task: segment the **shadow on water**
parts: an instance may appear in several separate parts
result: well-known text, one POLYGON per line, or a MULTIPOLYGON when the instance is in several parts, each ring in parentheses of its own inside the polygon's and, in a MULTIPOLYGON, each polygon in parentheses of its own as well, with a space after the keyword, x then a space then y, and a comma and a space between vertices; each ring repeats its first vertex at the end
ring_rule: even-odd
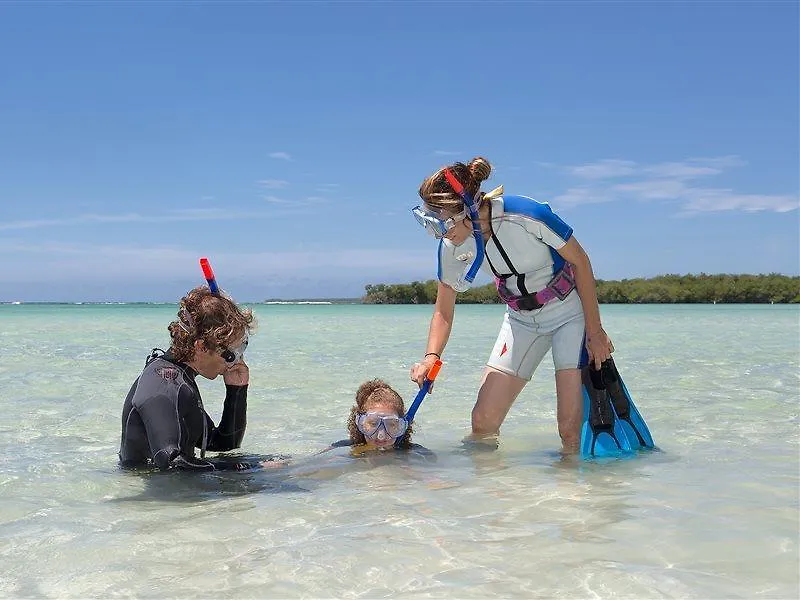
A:
POLYGON ((230 454, 209 459, 217 468, 213 472, 162 472, 153 469, 119 470, 126 476, 138 478, 145 483, 145 488, 139 494, 111 500, 115 502, 145 502, 154 501, 180 503, 190 503, 263 493, 272 494, 311 493, 324 481, 385 466, 433 462, 437 459, 432 452, 383 452, 358 453, 346 447, 295 459, 287 455, 258 455, 230 454))
POLYGON ((287 479, 286 468, 279 461, 291 458, 283 455, 227 455, 210 459, 217 469, 210 472, 199 472, 177 471, 162 472, 155 469, 119 469, 122 475, 144 482, 145 487, 139 494, 115 499, 111 502, 142 502, 155 501, 181 503, 192 503, 257 493, 307 493, 311 491, 287 479), (269 464, 275 464, 276 468, 266 468, 260 465, 263 461, 269 464))

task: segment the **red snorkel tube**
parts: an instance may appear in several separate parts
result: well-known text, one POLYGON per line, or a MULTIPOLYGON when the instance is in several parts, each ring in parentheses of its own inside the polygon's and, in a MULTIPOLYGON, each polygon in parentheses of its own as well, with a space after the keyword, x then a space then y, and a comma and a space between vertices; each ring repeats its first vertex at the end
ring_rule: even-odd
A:
POLYGON ((207 258, 204 257, 199 260, 202 271, 205 278, 208 284, 210 290, 212 294, 216 295, 220 294, 218 285, 215 278, 214 274, 209 261, 207 258))

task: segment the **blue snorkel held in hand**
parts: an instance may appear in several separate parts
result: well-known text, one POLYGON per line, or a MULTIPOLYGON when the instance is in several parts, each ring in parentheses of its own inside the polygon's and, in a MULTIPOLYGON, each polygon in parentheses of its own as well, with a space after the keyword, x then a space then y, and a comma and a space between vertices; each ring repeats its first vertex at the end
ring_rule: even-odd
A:
POLYGON ((405 418, 409 425, 411 424, 417 411, 423 400, 429 391, 431 386, 436 378, 443 363, 437 359, 426 375, 425 379, 415 399, 406 413, 405 418))
POLYGON ((200 265, 210 290, 212 294, 216 295, 220 294, 218 285, 215 278, 214 274, 208 259, 206 258, 200 258, 200 265))

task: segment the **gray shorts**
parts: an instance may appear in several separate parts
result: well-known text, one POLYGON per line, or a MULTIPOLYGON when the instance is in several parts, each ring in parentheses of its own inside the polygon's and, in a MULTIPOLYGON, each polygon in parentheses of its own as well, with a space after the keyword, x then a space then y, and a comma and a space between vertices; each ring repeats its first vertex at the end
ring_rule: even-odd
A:
POLYGON ((554 300, 540 309, 533 311, 519 311, 507 310, 496 342, 487 362, 487 366, 529 381, 545 355, 551 348, 555 370, 579 368, 586 361, 585 350, 585 327, 583 311, 577 291, 572 291, 564 301, 554 300))

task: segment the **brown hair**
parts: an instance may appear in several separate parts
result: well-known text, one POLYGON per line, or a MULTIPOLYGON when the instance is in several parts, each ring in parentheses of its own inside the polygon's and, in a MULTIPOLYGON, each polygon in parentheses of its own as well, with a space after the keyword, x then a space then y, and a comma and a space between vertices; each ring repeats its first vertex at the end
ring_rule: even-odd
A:
POLYGON ((177 320, 171 322, 168 327, 171 338, 171 352, 175 359, 182 362, 191 361, 195 353, 195 342, 200 339, 210 352, 241 338, 247 333, 251 332, 255 325, 255 320, 251 310, 239 308, 228 296, 213 294, 207 286, 200 286, 192 290, 180 300, 177 320))
POLYGON ((462 198, 452 187, 445 177, 445 170, 449 169, 455 177, 464 187, 466 192, 474 196, 478 191, 482 182, 488 179, 492 170, 490 163, 485 158, 475 157, 467 164, 458 162, 446 167, 441 168, 423 181, 419 189, 419 194, 425 204, 432 208, 447 211, 451 213, 460 213, 464 208, 464 203, 462 198))
MULTIPOLYGON (((350 440, 353 445, 366 444, 366 438, 359 430, 356 424, 357 414, 367 412, 369 408, 378 404, 388 404, 401 417, 405 417, 405 407, 401 396, 383 380, 373 379, 362 384, 356 393, 355 404, 351 409, 348 421, 348 427, 350 440)), ((409 424, 407 430, 397 442, 398 447, 406 449, 411 447, 412 425, 409 424)))

